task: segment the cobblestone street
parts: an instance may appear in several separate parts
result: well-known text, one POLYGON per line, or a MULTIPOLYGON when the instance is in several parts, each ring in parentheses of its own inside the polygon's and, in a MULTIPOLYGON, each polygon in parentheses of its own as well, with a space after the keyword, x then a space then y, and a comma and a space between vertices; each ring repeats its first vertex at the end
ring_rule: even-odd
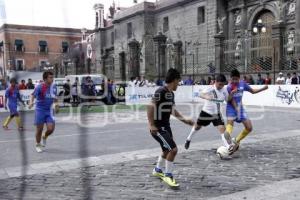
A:
POLYGON ((158 179, 151 176, 150 173, 154 166, 155 158, 144 159, 110 165, 100 166, 95 166, 64 172, 60 172, 53 174, 48 174, 27 176, 23 178, 12 178, 0 180, 0 193, 1 199, 18 199, 20 194, 24 195, 24 199, 205 199, 238 192, 277 181, 300 178, 300 153, 298 145, 300 142, 300 136, 254 143, 249 143, 242 145, 240 150, 231 160, 220 160, 215 154, 215 150, 185 151, 180 153, 177 158, 175 173, 178 181, 181 185, 179 190, 173 190, 169 188, 158 179))

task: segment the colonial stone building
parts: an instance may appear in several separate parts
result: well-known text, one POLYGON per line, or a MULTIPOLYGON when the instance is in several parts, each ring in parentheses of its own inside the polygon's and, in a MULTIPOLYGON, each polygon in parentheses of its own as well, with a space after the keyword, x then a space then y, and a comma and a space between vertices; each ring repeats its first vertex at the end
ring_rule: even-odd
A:
POLYGON ((14 70, 19 71, 43 71, 43 68, 49 66, 55 66, 59 74, 64 74, 71 62, 70 60, 69 51, 70 47, 76 42, 82 40, 82 33, 80 29, 50 27, 32 26, 5 24, 0 29, 0 76, 3 76, 8 71, 14 70))
POLYGON ((300 16, 300 0, 160 0, 155 3, 143 2, 127 9, 110 8, 111 14, 111 20, 106 20, 100 15, 103 11, 103 5, 98 4, 94 7, 96 12, 96 25, 95 34, 96 60, 98 72, 104 73, 110 78, 127 80, 132 77, 145 75, 148 79, 163 78, 168 68, 174 67, 181 71, 183 75, 192 75, 196 78, 202 76, 221 72, 226 73, 236 67, 243 72, 252 74, 263 73, 275 74, 280 71, 299 70, 300 48, 299 44, 300 16))

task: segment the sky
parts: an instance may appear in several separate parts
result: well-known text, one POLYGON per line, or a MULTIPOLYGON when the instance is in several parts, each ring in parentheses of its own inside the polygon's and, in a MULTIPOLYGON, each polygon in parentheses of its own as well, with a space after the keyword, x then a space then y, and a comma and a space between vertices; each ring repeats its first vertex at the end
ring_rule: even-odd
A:
MULTIPOLYGON (((99 3, 104 4, 106 15, 110 5, 112 4, 113 0, 0 0, 0 24, 6 23, 15 24, 29 25, 48 26, 60 27, 77 28, 84 28, 93 29, 95 26, 95 16, 93 8, 94 4, 99 3)), ((134 5, 133 0, 115 0, 116 6, 124 7, 128 7, 134 5)), ((156 0, 146 0, 150 2, 154 2, 156 0)), ((139 3, 145 0, 138 0, 139 3)))

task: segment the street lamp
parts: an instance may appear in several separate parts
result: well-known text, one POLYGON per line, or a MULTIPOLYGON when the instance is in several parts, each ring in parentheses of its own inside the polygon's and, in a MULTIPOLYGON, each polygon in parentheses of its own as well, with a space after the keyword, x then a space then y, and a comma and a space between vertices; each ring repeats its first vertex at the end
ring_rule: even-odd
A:
POLYGON ((264 24, 263 23, 262 19, 258 19, 257 23, 255 25, 254 23, 253 29, 253 33, 255 34, 266 33, 267 31, 267 30, 264 24))

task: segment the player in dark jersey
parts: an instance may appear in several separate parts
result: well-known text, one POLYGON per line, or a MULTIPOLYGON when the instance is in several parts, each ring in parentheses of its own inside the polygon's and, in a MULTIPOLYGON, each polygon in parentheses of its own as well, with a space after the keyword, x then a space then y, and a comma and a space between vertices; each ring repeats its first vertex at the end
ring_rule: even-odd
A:
POLYGON ((170 116, 171 114, 184 123, 193 126, 194 122, 191 120, 184 117, 176 110, 174 106, 175 104, 173 91, 177 91, 176 90, 181 78, 180 74, 176 69, 171 68, 167 73, 165 81, 166 85, 157 89, 151 102, 147 109, 147 113, 150 130, 150 132, 153 137, 160 145, 162 149, 162 154, 159 156, 156 167, 153 170, 153 175, 156 176, 161 177, 165 182, 171 186, 179 186, 173 177, 173 162, 177 153, 177 146, 173 138, 172 131, 170 127, 170 116), (163 173, 163 166, 165 162, 165 170, 163 173))

